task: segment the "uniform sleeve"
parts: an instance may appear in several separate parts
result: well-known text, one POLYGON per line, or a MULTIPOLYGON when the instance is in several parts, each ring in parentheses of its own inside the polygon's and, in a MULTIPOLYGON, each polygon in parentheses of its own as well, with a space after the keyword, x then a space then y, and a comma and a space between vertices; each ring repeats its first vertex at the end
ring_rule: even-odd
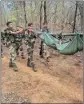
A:
POLYGON ((10 33, 10 30, 9 29, 5 29, 4 32, 8 34, 10 33))

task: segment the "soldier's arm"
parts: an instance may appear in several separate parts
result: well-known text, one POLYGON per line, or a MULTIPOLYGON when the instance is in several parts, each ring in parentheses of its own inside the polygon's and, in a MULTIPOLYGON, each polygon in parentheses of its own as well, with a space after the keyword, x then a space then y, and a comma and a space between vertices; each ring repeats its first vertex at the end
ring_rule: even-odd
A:
POLYGON ((15 32, 10 31, 10 33, 15 35, 23 32, 23 29, 19 30, 15 32))

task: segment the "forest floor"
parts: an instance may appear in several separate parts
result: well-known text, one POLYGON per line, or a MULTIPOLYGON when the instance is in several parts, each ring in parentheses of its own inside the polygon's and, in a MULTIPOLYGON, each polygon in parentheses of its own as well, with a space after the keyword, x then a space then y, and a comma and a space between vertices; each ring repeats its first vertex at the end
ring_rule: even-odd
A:
MULTIPOLYGON (((25 59, 21 59, 21 57, 18 57, 17 60, 17 65, 19 69, 19 71, 18 72, 14 72, 11 68, 8 67, 9 59, 9 52, 7 48, 4 48, 4 58, 2 58, 2 69, 3 67, 2 74, 2 96, 3 94, 2 101, 4 103, 20 103, 24 102, 37 103, 73 103, 71 104, 78 103, 82 103, 83 101, 83 88, 82 84, 83 74, 83 69, 82 60, 80 56, 77 56, 77 54, 73 55, 62 55, 52 49, 52 54, 49 62, 47 63, 46 64, 45 60, 40 58, 39 55, 39 42, 37 41, 35 46, 34 57, 34 61, 36 66, 37 72, 32 72, 34 71, 30 68, 26 66, 27 60, 27 58, 25 59)), ((27 57, 26 53, 26 48, 25 51, 25 57, 27 57)))

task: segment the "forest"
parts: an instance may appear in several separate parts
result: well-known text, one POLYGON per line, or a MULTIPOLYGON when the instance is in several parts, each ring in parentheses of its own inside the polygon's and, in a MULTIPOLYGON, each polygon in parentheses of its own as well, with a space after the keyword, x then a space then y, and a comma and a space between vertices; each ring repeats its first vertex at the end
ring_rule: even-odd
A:
MULTIPOLYGON (((22 104, 33 103, 70 103, 75 104, 77 103, 82 104, 83 102, 83 49, 83 34, 84 6, 84 1, 68 0, 16 0, 1 0, 0 3, 0 28, 1 48, 2 46, 1 53, 3 48, 3 57, 1 58, 2 62, 2 86, 1 84, 2 90, 2 103, 18 103, 22 104), (24 30, 28 29, 28 25, 29 23, 33 23, 33 29, 36 33, 36 38, 34 47, 33 58, 37 72, 34 72, 31 67, 27 66, 28 55, 27 51, 28 51, 27 47, 25 44, 25 40, 23 37, 22 42, 22 44, 24 56, 24 59, 21 58, 21 52, 19 49, 19 55, 16 56, 16 63, 18 67, 18 72, 14 72, 9 66, 10 54, 8 47, 5 43, 4 44, 5 39, 2 40, 2 34, 7 27, 6 25, 8 21, 12 22, 15 30, 17 26, 22 26, 20 27, 24 30), (41 58, 39 53, 42 51, 41 47, 42 38, 47 50, 50 54, 50 57, 48 63, 45 58, 41 58), (43 23, 46 23, 49 31, 49 33, 44 32, 44 33, 40 31, 43 29, 43 23), (60 45, 60 38, 59 40, 60 35, 62 38, 62 42, 60 45), (43 34, 42 37, 38 36, 42 34, 43 34)), ((26 37, 24 32, 23 36, 24 35, 26 37)))
POLYGON ((15 0, 9 1, 11 2, 5 1, 3 0, 1 4, 2 9, 0 10, 2 10, 1 15, 0 17, 2 21, 1 22, 1 26, 4 26, 7 21, 11 21, 15 22, 16 25, 20 25, 26 28, 28 23, 31 22, 33 22, 35 28, 38 29, 42 27, 42 24, 45 20, 48 23, 50 31, 53 32, 61 31, 66 32, 72 32, 72 33, 77 31, 81 31, 81 21, 83 17, 83 5, 82 1, 74 1, 76 0, 72 1, 61 1, 55 0, 57 1, 52 0, 46 1, 39 1, 38 3, 38 0, 32 1, 34 0, 26 1, 13 1, 15 0))

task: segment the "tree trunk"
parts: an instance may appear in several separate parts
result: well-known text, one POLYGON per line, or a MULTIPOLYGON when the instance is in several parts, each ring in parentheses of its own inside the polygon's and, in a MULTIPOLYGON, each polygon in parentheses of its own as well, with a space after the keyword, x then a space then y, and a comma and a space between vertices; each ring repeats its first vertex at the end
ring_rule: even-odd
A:
MULTIPOLYGON (((2 12, 1 1, 0 2, 0 29, 1 31, 2 23, 2 12)), ((0 34, 0 36, 1 36, 1 35, 0 34)), ((1 38, 0 37, 0 39, 1 39, 1 38)))
POLYGON ((56 4, 55 11, 54 22, 56 25, 57 13, 57 6, 56 4))
POLYGON ((64 29, 64 18, 65 20, 64 15, 65 15, 64 12, 64 1, 62 1, 62 15, 61 26, 62 33, 64 29))
POLYGON ((77 12, 78 4, 76 0, 76 6, 74 19, 73 29, 72 33, 73 32, 74 34, 76 26, 76 20, 77 12))
POLYGON ((46 1, 44 1, 44 23, 47 23, 47 19, 46 8, 46 1))
POLYGON ((40 12, 40 30, 42 27, 42 2, 41 0, 40 12))
MULTIPOLYGON (((2 24, 2 19, 1 14, 2 16, 2 11, 1 0, 0 2, 0 58, 1 56, 1 36, 2 24)), ((0 66, 2 66, 1 63, 0 61, 0 66)), ((1 70, 0 73, 2 72, 1 70)), ((1 73, 1 75, 2 75, 2 74, 1 73)), ((0 98, 0 100, 1 100, 1 99, 0 98)))
POLYGON ((25 28, 27 28, 27 21, 26 10, 26 5, 24 0, 23 2, 24 14, 25 24, 25 28))
MULTIPOLYGON (((47 23, 47 19, 46 10, 46 1, 44 1, 44 23, 47 23)), ((40 52, 39 54, 42 59, 43 57, 43 41, 41 41, 40 52)))
POLYGON ((83 17, 84 19, 83 14, 83 9, 84 11, 83 7, 84 3, 83 1, 76 1, 78 2, 78 6, 81 18, 81 31, 83 31, 83 17))
POLYGON ((16 7, 16 19, 17 17, 16 26, 20 25, 19 24, 19 20, 18 9, 18 2, 17 0, 16 7))
POLYGON ((32 8, 33 8, 32 4, 32 0, 31 1, 30 5, 31 11, 31 22, 33 22, 33 15, 32 8))

